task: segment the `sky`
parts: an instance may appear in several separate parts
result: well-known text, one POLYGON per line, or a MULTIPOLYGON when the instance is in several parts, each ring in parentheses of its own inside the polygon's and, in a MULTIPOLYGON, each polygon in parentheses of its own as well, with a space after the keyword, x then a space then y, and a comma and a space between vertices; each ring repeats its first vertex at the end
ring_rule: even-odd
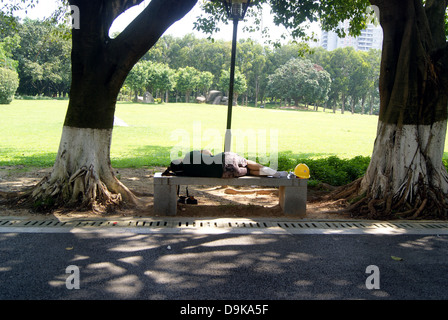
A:
MULTIPOLYGON (((193 24, 196 19, 196 17, 200 15, 201 11, 199 0, 197 5, 183 18, 172 25, 165 33, 177 37, 181 37, 189 33, 193 33, 198 37, 205 37, 209 36, 194 30, 193 29, 193 24)), ((140 6, 132 7, 116 19, 110 30, 110 34, 124 29, 144 8, 152 0, 144 0, 140 6)), ((42 19, 50 14, 59 3, 59 0, 40 0, 36 7, 28 11, 27 16, 33 19, 42 19)), ((273 24, 269 8, 267 7, 263 10, 262 20, 263 26, 268 27, 270 32, 271 40, 279 40, 282 42, 286 41, 281 39, 281 35, 287 31, 284 27, 278 27, 273 24)), ((211 35, 216 39, 222 39, 228 41, 232 41, 232 32, 233 24, 229 22, 228 26, 224 24, 220 25, 221 30, 219 33, 211 35)), ((247 38, 251 38, 261 43, 264 41, 260 33, 244 33, 243 30, 244 23, 250 23, 250 21, 246 22, 240 22, 238 30, 238 39, 247 38)), ((312 30, 319 31, 316 27, 312 30)), ((24 16, 23 12, 20 16, 24 16)))

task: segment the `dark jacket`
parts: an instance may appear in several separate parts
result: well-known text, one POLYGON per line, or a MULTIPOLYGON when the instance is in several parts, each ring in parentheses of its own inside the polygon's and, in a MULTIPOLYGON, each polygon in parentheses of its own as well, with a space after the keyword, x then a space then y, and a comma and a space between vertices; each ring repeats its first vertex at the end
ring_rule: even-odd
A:
POLYGON ((223 176, 224 158, 224 152, 216 155, 210 155, 204 154, 199 151, 191 151, 181 160, 175 160, 171 162, 167 170, 164 174, 170 174, 181 176, 208 177, 215 177, 220 178, 223 176))

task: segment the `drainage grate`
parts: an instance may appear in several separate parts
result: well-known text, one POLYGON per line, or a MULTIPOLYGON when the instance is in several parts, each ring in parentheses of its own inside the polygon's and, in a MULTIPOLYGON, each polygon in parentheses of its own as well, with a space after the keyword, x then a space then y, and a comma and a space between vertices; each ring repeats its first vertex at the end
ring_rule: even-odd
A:
POLYGON ((0 229, 17 228, 39 228, 40 230, 48 228, 57 228, 69 230, 75 228, 91 229, 94 228, 120 228, 136 230, 161 230, 163 229, 186 230, 196 229, 194 230, 214 229, 227 230, 232 229, 238 232, 254 230, 277 230, 295 233, 314 231, 319 230, 325 232, 330 230, 335 231, 355 231, 386 230, 398 232, 417 232, 448 233, 448 222, 439 222, 435 221, 425 222, 404 222, 400 221, 394 222, 360 221, 306 221, 288 220, 278 221, 274 219, 237 219, 225 218, 213 219, 173 218, 162 219, 134 219, 114 220, 104 219, 82 220, 74 220, 60 221, 56 219, 44 220, 33 220, 10 218, 0 219, 0 229))
POLYGON ((157 228, 164 228, 171 227, 171 223, 167 221, 161 220, 159 221, 130 221, 126 224, 130 227, 138 227, 157 228))
POLYGON ((6 219, 8 220, 0 220, 0 227, 10 226, 16 224, 14 223, 20 222, 20 220, 16 221, 18 220, 12 220, 6 219))
POLYGON ((46 221, 27 221, 18 224, 19 227, 19 225, 27 227, 54 227, 63 226, 67 224, 66 222, 61 222, 57 220, 52 220, 48 221, 44 220, 46 221))

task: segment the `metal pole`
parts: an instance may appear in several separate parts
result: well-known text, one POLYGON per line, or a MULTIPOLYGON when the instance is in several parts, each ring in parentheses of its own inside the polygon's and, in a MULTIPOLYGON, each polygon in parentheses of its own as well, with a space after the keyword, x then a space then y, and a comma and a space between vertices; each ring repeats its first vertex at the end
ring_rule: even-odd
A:
POLYGON ((232 114, 234 85, 235 71, 236 49, 237 30, 238 26, 238 20, 237 18, 233 20, 233 34, 232 45, 231 60, 230 77, 229 92, 228 103, 227 124, 227 128, 225 138, 224 152, 229 152, 231 149, 231 128, 232 114))

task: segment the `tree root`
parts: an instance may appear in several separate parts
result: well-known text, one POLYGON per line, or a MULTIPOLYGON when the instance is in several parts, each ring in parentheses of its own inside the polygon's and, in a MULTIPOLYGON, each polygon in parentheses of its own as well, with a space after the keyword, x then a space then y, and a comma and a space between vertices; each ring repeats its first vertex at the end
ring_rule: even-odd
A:
POLYGON ((338 188, 329 194, 329 199, 337 200, 342 199, 350 199, 356 194, 359 189, 360 184, 362 179, 360 178, 344 186, 338 188))
POLYGON ((340 187, 334 191, 325 196, 325 200, 332 200, 332 204, 341 204, 345 207, 334 213, 348 213, 353 217, 372 219, 421 219, 425 218, 430 219, 448 219, 448 196, 439 190, 424 184, 420 178, 417 186, 412 186, 408 181, 398 193, 394 195, 390 192, 386 192, 387 197, 379 198, 372 197, 373 192, 369 191, 360 195, 360 186, 362 178, 360 178, 347 185, 340 187), (412 198, 414 200, 409 200, 406 196, 409 192, 409 188, 416 188, 417 192, 412 198))
MULTIPOLYGON (((120 193, 114 193, 110 191, 106 185, 97 175, 91 166, 90 168, 82 167, 69 177, 65 174, 56 178, 49 175, 43 178, 39 183, 29 190, 19 193, 4 195, 4 203, 30 209, 35 212, 48 213, 56 209, 85 211, 88 210, 98 213, 109 213, 128 204, 123 199, 123 193, 128 192, 130 193, 125 195, 127 199, 136 199, 132 192, 123 187, 120 193)), ((117 179, 115 183, 120 183, 117 179)))

